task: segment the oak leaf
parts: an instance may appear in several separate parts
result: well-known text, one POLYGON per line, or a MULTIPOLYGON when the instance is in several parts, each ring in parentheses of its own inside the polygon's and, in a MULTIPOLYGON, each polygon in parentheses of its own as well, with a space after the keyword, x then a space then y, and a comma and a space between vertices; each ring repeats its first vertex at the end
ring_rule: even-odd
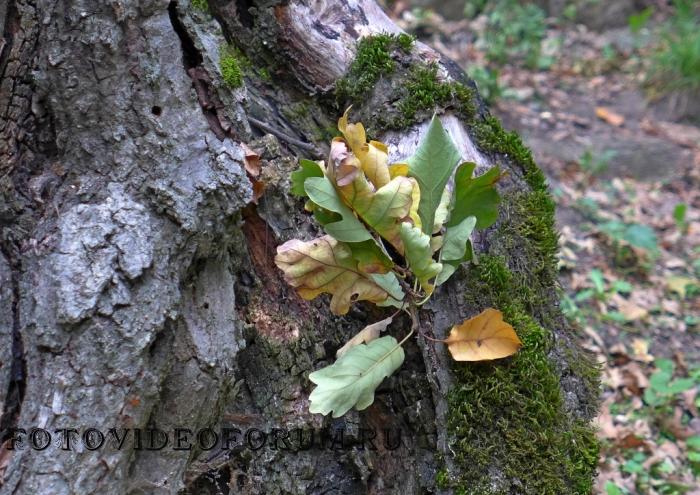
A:
POLYGON ((393 179, 383 186, 375 191, 362 173, 351 184, 338 188, 345 201, 359 216, 365 223, 395 247, 401 255, 404 251, 400 236, 401 223, 408 220, 413 220, 412 216, 417 212, 413 204, 420 202, 420 192, 418 184, 414 178, 399 176, 393 179))
POLYGON ((336 351, 336 358, 339 358, 354 346, 364 343, 366 344, 379 337, 380 333, 385 330, 393 322, 393 317, 389 317, 374 323, 366 326, 345 344, 336 351))
POLYGON ((324 177, 324 172, 323 168, 319 163, 305 159, 300 159, 299 164, 300 164, 300 168, 291 173, 291 187, 290 192, 297 196, 303 197, 307 196, 304 185, 307 178, 314 177, 324 177))
POLYGON ((328 235, 306 242, 295 239, 286 242, 278 247, 275 263, 284 273, 285 280, 305 299, 310 300, 322 293, 332 294, 330 305, 331 311, 335 314, 341 315, 347 313, 352 302, 359 300, 366 300, 378 303, 386 300, 390 296, 395 299, 403 298, 398 281, 392 271, 383 275, 375 274, 365 274, 360 271, 348 245, 328 235))
MULTIPOLYGON (((349 107, 338 122, 338 128, 341 132, 369 181, 373 184, 375 188, 379 188, 388 183, 391 178, 388 165, 388 152, 387 148, 383 143, 376 141, 367 142, 365 130, 361 123, 348 123, 348 116, 350 109, 349 107)), ((344 185, 339 182, 338 185, 344 185)))
POLYGON ((440 255, 440 261, 442 264, 442 270, 436 280, 436 285, 440 285, 447 281, 456 270, 462 262, 467 261, 471 258, 471 250, 468 248, 471 236, 477 220, 475 216, 469 216, 460 223, 456 225, 448 227, 445 232, 440 255))
POLYGON ((434 285, 429 282, 438 275, 442 269, 442 265, 434 261, 432 257, 431 238, 419 228, 412 226, 409 222, 404 222, 401 226, 400 235, 405 251, 405 257, 409 267, 412 272, 418 280, 422 288, 429 294, 433 293, 434 285))
POLYGON ((341 216, 341 220, 330 223, 324 223, 324 228, 328 234, 333 236, 337 240, 345 242, 360 242, 372 239, 371 235, 365 227, 339 197, 335 188, 327 177, 311 177, 306 179, 304 185, 306 193, 313 203, 327 210, 337 213, 341 216))
POLYGON ((433 232, 435 215, 442 198, 444 189, 460 159, 460 153, 443 127, 438 117, 434 116, 425 135, 421 141, 413 156, 408 160, 409 168, 409 175, 416 178, 420 188, 421 198, 418 210, 422 223, 422 229, 427 235, 433 232))
POLYGON ((448 338, 444 340, 453 358, 457 361, 477 361, 498 359, 512 355, 521 347, 522 343, 511 325, 503 321, 502 314, 499 310, 488 308, 475 317, 465 320, 460 324, 453 327, 448 338))
POLYGON ((478 177, 472 177, 476 164, 469 162, 465 162, 458 167, 455 176, 455 191, 453 203, 448 223, 448 228, 460 223, 469 216, 475 216, 477 220, 476 228, 481 229, 489 227, 497 220, 500 198, 495 186, 496 182, 502 177, 498 167, 494 167, 478 177))
POLYGON ((312 391, 309 397, 311 404, 308 410, 313 413, 327 414, 332 412, 334 418, 340 417, 353 407, 357 410, 363 410, 373 403, 375 390, 380 385, 384 378, 389 376, 403 364, 405 353, 394 337, 386 336, 372 341, 368 344, 362 344, 352 347, 331 365, 309 374, 309 379, 318 386, 312 391))

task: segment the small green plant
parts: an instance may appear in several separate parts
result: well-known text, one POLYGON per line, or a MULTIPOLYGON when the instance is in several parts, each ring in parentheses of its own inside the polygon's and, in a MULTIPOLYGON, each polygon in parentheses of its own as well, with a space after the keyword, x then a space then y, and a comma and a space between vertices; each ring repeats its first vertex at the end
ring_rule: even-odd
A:
POLYGON ((654 362, 656 370, 651 376, 649 380, 649 386, 644 393, 644 402, 658 413, 663 414, 670 412, 670 407, 682 392, 698 387, 700 378, 700 374, 696 371, 689 376, 674 379, 674 375, 675 367, 672 360, 667 359, 658 359, 654 362))
MULTIPOLYGON (((336 315, 346 314, 354 303, 361 300, 398 308, 394 315, 365 327, 337 351, 334 363, 310 374, 309 378, 316 386, 309 398, 311 412, 341 416, 352 408, 361 410, 373 403, 375 388, 399 368, 405 358, 402 346, 418 329, 417 310, 430 299, 436 288, 447 281, 462 263, 473 259, 472 232, 492 225, 497 220, 499 197, 494 185, 501 177, 497 166, 474 178, 475 163, 461 163, 460 153, 435 115, 415 153, 406 163, 388 164, 388 149, 383 143, 367 140, 363 124, 347 122, 349 109, 337 123, 341 136, 332 139, 328 163, 300 160, 300 169, 291 174, 292 194, 308 199, 306 207, 326 231, 326 235, 309 241, 292 239, 277 247, 275 263, 283 271, 285 279, 303 298, 310 300, 323 293, 331 294, 330 309, 336 315), (411 329, 399 343, 393 336, 378 337, 400 311, 406 311, 412 322, 411 329)), ((448 338, 442 340, 456 361, 477 361, 505 357, 517 351, 521 343, 512 327, 503 321, 501 311, 489 307, 479 315, 453 327, 448 338)))
POLYGON ((656 93, 663 94, 675 91, 700 91, 700 28, 700 16, 697 9, 697 2, 690 0, 674 0, 675 13, 661 29, 660 41, 652 57, 652 62, 647 75, 647 83, 656 93))
POLYGON ((658 252, 658 241, 654 231, 650 226, 634 223, 626 223, 618 221, 611 221, 599 225, 599 229, 615 240, 625 242, 635 247, 640 248, 649 252, 658 252))
POLYGON ((476 83, 480 94, 488 104, 492 104, 502 95, 502 89, 498 81, 499 70, 484 66, 476 65, 469 69, 469 75, 476 83))
POLYGON ((500 65, 510 61, 523 63, 526 67, 534 69, 540 67, 541 45, 546 33, 545 16, 543 10, 533 4, 522 4, 516 0, 498 0, 487 12, 488 21, 484 41, 487 51, 486 55, 489 60, 500 65))
POLYGON ((696 435, 691 437, 686 440, 686 444, 688 448, 688 452, 687 456, 690 463, 692 472, 696 477, 700 475, 700 435, 696 435))
POLYGON ((638 13, 630 15, 628 19, 628 24, 631 32, 636 34, 646 27, 654 11, 653 6, 649 6, 645 8, 645 9, 638 13))
POLYGON ((587 175, 594 176, 606 171, 617 153, 615 150, 605 150, 598 154, 594 153, 590 148, 584 151, 579 160, 579 164, 581 168, 587 175))
POLYGON ((674 208, 673 213, 673 217, 675 221, 677 227, 680 232, 684 234, 688 232, 689 225, 686 219, 687 209, 688 209, 687 204, 683 203, 678 203, 674 208))
POLYGON ((572 3, 570 3, 563 9, 562 14, 564 18, 565 19, 571 22, 575 22, 578 12, 578 8, 576 4, 572 3))

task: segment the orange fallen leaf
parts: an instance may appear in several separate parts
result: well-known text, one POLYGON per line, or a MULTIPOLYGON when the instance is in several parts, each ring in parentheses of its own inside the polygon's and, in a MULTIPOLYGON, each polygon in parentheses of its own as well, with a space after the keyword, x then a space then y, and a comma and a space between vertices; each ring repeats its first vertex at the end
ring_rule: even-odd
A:
POLYGON ((252 180, 253 190, 253 196, 252 203, 257 204, 259 199, 263 194, 265 189, 265 185, 263 182, 256 180, 252 180))
POLYGON ((460 324, 453 327, 448 338, 444 341, 453 357, 457 361, 477 361, 498 359, 512 355, 519 349, 522 344, 512 326, 503 321, 502 314, 499 310, 488 308, 478 315, 464 321, 460 324))
POLYGON ((602 120, 616 127, 619 127, 623 125, 625 120, 624 116, 621 115, 605 107, 596 107, 595 112, 596 116, 602 120))

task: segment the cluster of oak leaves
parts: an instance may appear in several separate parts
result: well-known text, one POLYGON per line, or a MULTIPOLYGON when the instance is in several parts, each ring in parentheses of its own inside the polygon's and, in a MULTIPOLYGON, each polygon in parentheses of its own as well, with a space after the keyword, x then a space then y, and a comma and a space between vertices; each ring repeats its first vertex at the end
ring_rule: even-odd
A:
MULTIPOLYGON (((308 198, 306 209, 312 212, 327 234, 311 241, 291 240, 278 247, 275 262, 284 273, 285 280, 304 298, 310 300, 322 293, 331 293, 330 310, 337 315, 347 314, 352 301, 366 300, 381 306, 393 306, 409 313, 413 322, 411 332, 399 343, 393 336, 378 336, 392 321, 392 316, 367 326, 338 351, 333 364, 310 374, 309 379, 317 385, 310 396, 310 412, 340 417, 352 408, 365 409, 374 401, 374 392, 384 378, 392 374, 404 361, 403 344, 417 327, 416 308, 428 301, 437 286, 447 281, 462 262, 477 262, 470 239, 474 228, 487 228, 497 220, 499 196, 494 185, 501 175, 497 166, 474 178, 475 163, 461 163, 460 153, 435 116, 414 155, 405 163, 388 164, 388 148, 381 142, 367 141, 363 124, 348 122, 348 109, 337 124, 342 136, 332 139, 328 164, 300 159, 300 169, 292 174, 292 194, 308 198)), ((501 311, 490 308, 454 327, 445 342, 455 361, 475 361, 501 358, 514 354, 521 344, 513 328, 503 321, 501 311)))

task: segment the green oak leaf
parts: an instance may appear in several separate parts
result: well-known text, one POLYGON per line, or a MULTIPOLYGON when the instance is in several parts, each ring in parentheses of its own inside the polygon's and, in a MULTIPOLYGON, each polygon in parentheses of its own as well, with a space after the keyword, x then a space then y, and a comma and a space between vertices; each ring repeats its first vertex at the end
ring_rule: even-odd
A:
POLYGON ((371 235, 362 223, 355 215, 350 208, 345 205, 339 196, 335 188, 328 178, 324 176, 322 177, 310 177, 305 180, 304 187, 306 193, 315 204, 327 210, 338 213, 343 219, 339 221, 325 224, 324 228, 329 235, 342 242, 359 242, 372 239, 371 235))
POLYGON ((459 165, 455 175, 455 195, 447 227, 457 225, 470 216, 476 216, 476 228, 483 229, 492 225, 498 217, 498 206, 500 198, 495 186, 501 175, 498 167, 493 167, 480 176, 472 178, 476 164, 469 162, 459 165))
POLYGON ((409 267, 420 283, 423 288, 428 294, 432 293, 434 287, 429 281, 438 275, 442 269, 442 265, 434 261, 432 257, 432 249, 430 243, 430 236, 424 233, 418 228, 407 222, 403 222, 401 226, 400 234, 405 250, 405 257, 409 267))
POLYGON ((436 279, 436 285, 440 285, 447 281, 456 270, 462 262, 471 259, 470 238, 477 221, 475 216, 469 216, 460 223, 454 226, 448 226, 445 232, 442 249, 440 253, 440 260, 442 264, 442 270, 436 279))
POLYGON ((326 415, 331 412, 334 418, 342 416, 353 407, 358 410, 363 410, 373 403, 375 390, 380 385, 384 378, 389 376, 403 364, 405 353, 394 337, 386 336, 372 341, 368 344, 362 344, 352 347, 331 365, 309 374, 309 379, 317 385, 310 395, 310 412, 326 415))
POLYGON ((443 191, 442 197, 435 212, 433 229, 432 233, 434 234, 439 233, 442 228, 443 224, 447 221, 452 200, 452 190, 450 184, 447 184, 443 191))
POLYGON ((440 258, 442 260, 460 260, 464 257, 467 243, 475 227, 477 220, 475 216, 469 216, 460 223, 453 226, 448 226, 445 232, 440 258))
POLYGON ((438 117, 434 116, 423 139, 416 150, 414 155, 408 159, 409 169, 409 175, 413 177, 418 181, 421 196, 418 211, 422 224, 423 231, 427 234, 431 234, 434 226, 435 213, 440 203, 445 187, 461 157, 458 150, 442 126, 438 117))
POLYGON ((395 265, 389 255, 381 248, 375 240, 372 239, 360 242, 349 242, 348 246, 352 252, 352 256, 358 263, 358 269, 363 272, 372 274, 379 273, 386 273, 395 265))
POLYGON ((404 293, 394 272, 382 273, 373 273, 368 275, 371 280, 389 294, 389 298, 398 301, 403 301, 404 293))
POLYGON ((320 165, 313 161, 305 159, 300 159, 300 168, 291 173, 291 187, 290 192, 296 196, 303 197, 307 196, 304 185, 307 178, 314 177, 323 177, 324 173, 320 165))

